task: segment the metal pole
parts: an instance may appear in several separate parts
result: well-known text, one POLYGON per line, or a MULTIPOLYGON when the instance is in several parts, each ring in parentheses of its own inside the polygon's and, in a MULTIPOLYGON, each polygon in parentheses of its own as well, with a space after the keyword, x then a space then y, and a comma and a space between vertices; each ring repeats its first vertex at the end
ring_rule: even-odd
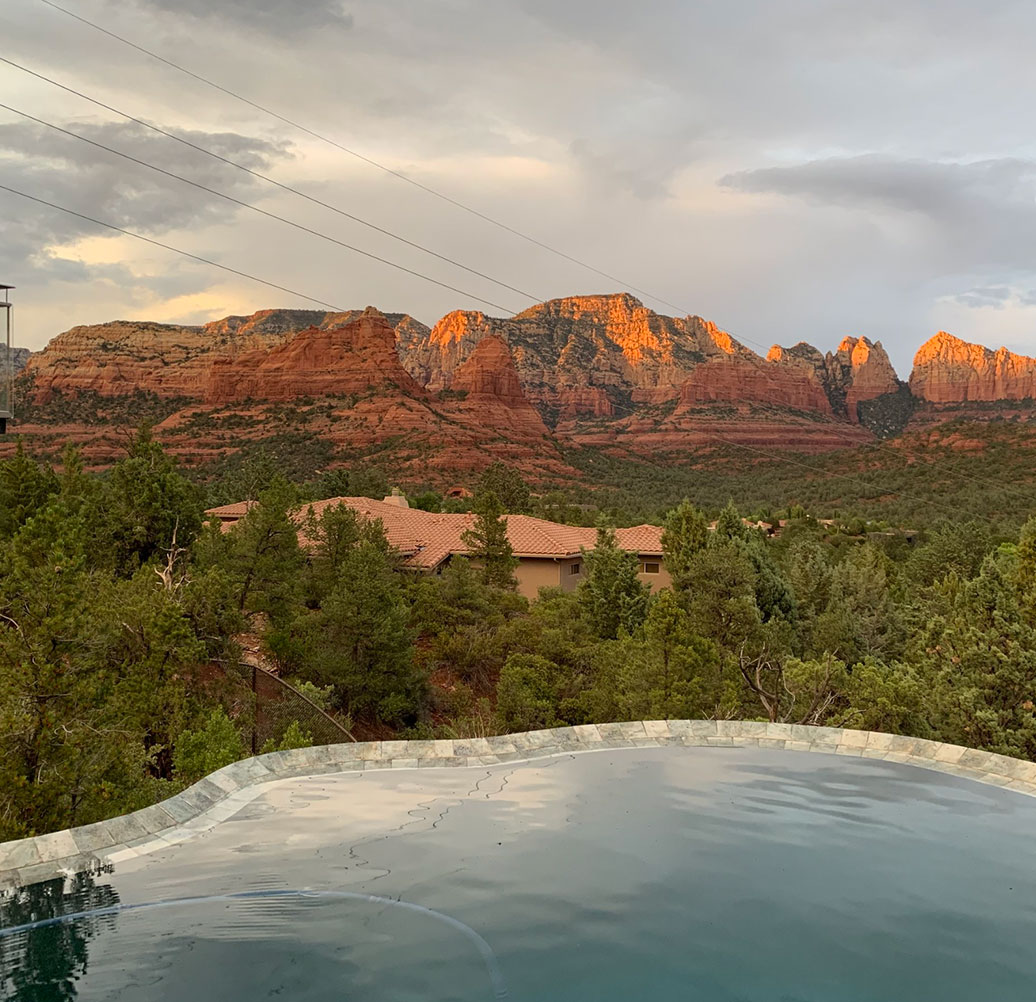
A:
POLYGON ((253 722, 251 738, 251 754, 254 756, 257 752, 257 734, 259 710, 257 689, 258 673, 258 667, 253 664, 252 669, 253 716, 253 722))
POLYGON ((11 330, 13 305, 9 298, 9 292, 15 287, 6 285, 0 285, 4 295, 0 306, 5 312, 5 356, 3 362, 2 385, 3 400, 0 404, 0 434, 6 434, 8 421, 13 417, 12 409, 13 397, 13 380, 11 346, 11 330))

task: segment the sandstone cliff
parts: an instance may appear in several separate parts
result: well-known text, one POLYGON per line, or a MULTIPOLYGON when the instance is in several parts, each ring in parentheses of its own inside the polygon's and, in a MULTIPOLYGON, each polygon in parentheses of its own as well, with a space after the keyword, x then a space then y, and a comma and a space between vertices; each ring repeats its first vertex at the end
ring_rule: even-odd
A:
POLYGON ((832 416, 832 409, 822 384, 810 367, 771 358, 764 360, 754 357, 735 357, 709 362, 696 367, 681 387, 677 413, 705 404, 750 402, 803 411, 810 411, 827 416, 832 416))
MULTIPOLYGON (((304 328, 332 329, 360 316, 360 310, 337 313, 303 310, 263 310, 246 317, 228 317, 199 327, 134 321, 118 321, 96 325, 75 327, 53 338, 45 349, 30 358, 25 370, 33 378, 35 401, 45 404, 58 392, 67 395, 86 389, 102 396, 126 396, 143 389, 160 397, 205 397, 212 363, 218 357, 274 347, 304 328)), ((404 314, 386 315, 393 327, 419 335, 428 330, 404 314)))
POLYGON ((860 402, 874 400, 887 394, 899 394, 900 383, 881 343, 872 343, 866 338, 845 337, 835 352, 823 355, 814 347, 802 342, 788 349, 774 345, 766 357, 775 364, 797 370, 813 383, 821 387, 830 407, 830 412, 855 424, 861 423, 859 408, 860 402))
POLYGON ((437 322, 426 339, 400 337, 397 346, 407 370, 432 391, 451 387, 455 372, 483 338, 496 335, 510 347, 524 392, 546 414, 562 420, 582 415, 597 417, 613 415, 618 404, 631 402, 655 403, 678 398, 680 387, 696 366, 711 358, 752 355, 727 334, 700 317, 672 318, 654 313, 629 294, 568 297, 541 304, 507 319, 491 318, 480 312, 454 311, 437 322))
POLYGON ((263 400, 287 400, 317 396, 342 396, 371 393, 388 386, 412 396, 424 396, 424 391, 402 367, 395 349, 395 332, 385 316, 371 306, 359 316, 333 328, 310 327, 271 348, 260 348, 217 357, 211 361, 205 394, 206 403, 221 404, 250 399, 263 400))
POLYGON ((934 404, 962 404, 971 402, 1014 401, 1036 398, 1036 359, 1012 353, 1004 347, 994 351, 980 345, 966 342, 946 332, 939 332, 922 346, 916 354, 910 381, 911 392, 917 397, 934 404))
POLYGON ((494 429, 515 441, 549 440, 550 434, 539 413, 523 392, 513 358, 507 345, 500 337, 490 336, 481 340, 466 361, 455 371, 452 388, 459 398, 450 401, 450 411, 466 415, 489 429, 494 429))

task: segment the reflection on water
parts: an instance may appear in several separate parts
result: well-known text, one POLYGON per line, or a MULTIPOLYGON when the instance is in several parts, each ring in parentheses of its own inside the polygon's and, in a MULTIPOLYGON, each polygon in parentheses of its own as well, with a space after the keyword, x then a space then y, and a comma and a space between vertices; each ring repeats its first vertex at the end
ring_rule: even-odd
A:
MULTIPOLYGON (((5 1002, 69 1002, 77 998, 77 981, 88 971, 88 944, 100 931, 114 928, 116 915, 110 914, 76 921, 47 924, 28 933, 0 938, 0 991, 5 1002)), ((0 893, 0 930, 47 920, 61 915, 115 906, 119 900, 119 894, 106 883, 97 885, 96 877, 111 872, 111 866, 66 878, 59 878, 0 893)))
MULTIPOLYGON (((1029 961, 1036 923, 1036 799, 891 763, 741 750, 631 749, 480 770, 435 770, 294 780, 263 793, 263 808, 167 853, 131 862, 112 879, 122 896, 119 925, 60 930, 69 947, 55 964, 55 945, 19 940, 16 953, 0 953, 5 991, 16 991, 12 973, 54 983, 50 994, 14 993, 8 998, 94 1002, 248 1002, 269 997, 308 1002, 488 1002, 508 987, 511 999, 533 1002, 627 1002, 641 997, 705 1002, 1031 1002, 1029 961), (189 895, 195 899, 156 909, 140 907, 144 901, 189 895), (50 955, 50 967, 27 958, 50 955)), ((78 906, 59 894, 2 914, 3 926, 78 906)))

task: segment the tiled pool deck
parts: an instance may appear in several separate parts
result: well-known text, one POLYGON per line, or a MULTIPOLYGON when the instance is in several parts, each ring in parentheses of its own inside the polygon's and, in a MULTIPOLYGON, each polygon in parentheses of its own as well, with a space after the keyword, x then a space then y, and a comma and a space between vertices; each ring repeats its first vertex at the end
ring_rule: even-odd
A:
POLYGON ((131 814, 82 827, 0 844, 0 884, 21 885, 125 860, 189 839, 228 820, 262 793, 267 784, 288 778, 383 769, 473 768, 627 747, 682 747, 737 746, 813 752, 880 759, 948 773, 1036 796, 1036 763, 952 745, 884 733, 794 725, 736 721, 651 721, 574 726, 478 739, 350 743, 276 752, 236 762, 214 773, 170 799, 131 814))

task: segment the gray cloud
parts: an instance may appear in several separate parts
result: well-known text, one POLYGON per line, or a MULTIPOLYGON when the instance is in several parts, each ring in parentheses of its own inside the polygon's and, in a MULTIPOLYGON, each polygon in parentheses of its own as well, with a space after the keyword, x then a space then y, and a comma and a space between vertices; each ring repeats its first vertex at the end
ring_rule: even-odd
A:
MULTIPOLYGON (((25 121, 0 124, 0 163, 9 186, 109 223, 146 234, 154 234, 231 219, 239 209, 231 203, 37 124, 25 121)), ((262 184, 253 177, 156 134, 135 123, 57 123, 75 133, 243 200, 256 197, 262 184)), ((85 281, 97 276, 96 268, 56 256, 48 249, 55 244, 102 232, 100 227, 72 216, 20 202, 15 196, 4 196, 10 200, 9 227, 0 246, 0 266, 22 269, 21 262, 30 261, 36 270, 62 281, 85 281)), ((177 133, 203 147, 253 168, 261 168, 288 155, 284 144, 252 139, 235 134, 188 131, 177 133)))
POLYGON ((330 27, 349 29, 352 25, 352 17, 346 13, 340 0, 251 0, 137 0, 144 8, 150 7, 177 14, 239 23, 266 31, 295 33, 330 27))
POLYGON ((917 159, 905 160, 875 155, 817 160, 791 166, 765 168, 732 173, 720 179, 721 185, 749 192, 765 192, 803 197, 817 203, 922 213, 944 223, 973 219, 977 215, 1009 205, 1021 208, 1033 208, 1036 191, 1036 161, 1008 158, 967 163, 948 163, 917 159))
MULTIPOLYGON (((918 344, 940 326, 971 339, 1036 350, 1036 257, 1031 109, 1036 97, 1036 5, 1029 0, 872 0, 745 0, 735 3, 647 0, 632 6, 589 0, 347 0, 135 0, 79 0, 76 11, 247 96, 634 284, 715 320, 746 340, 834 346, 845 332, 880 338, 903 370, 918 344)), ((40 5, 24 4, 5 16, 5 53, 132 112, 213 135, 274 136, 297 143, 295 160, 261 146, 240 150, 270 163, 277 176, 543 297, 611 289, 611 283, 483 223, 40 5)), ((64 158, 52 137, 44 157, 34 157, 35 136, 0 132, 2 171, 84 205, 103 206, 131 227, 175 234, 229 264, 346 306, 373 303, 433 321, 449 308, 483 306, 244 214, 235 214, 118 163, 64 158)), ((264 195, 280 211, 439 278, 519 308, 528 303, 286 198, 264 195)), ((23 309, 40 342, 60 328, 125 312, 113 277, 107 299, 89 299, 90 283, 70 279, 38 294, 48 309, 23 309)), ((182 309, 241 311, 285 302, 279 295, 185 263, 168 270, 201 294, 182 309)), ((24 253, 77 237, 81 229, 0 195, 0 212, 24 226, 24 253)), ((84 113, 84 106, 0 68, 4 100, 65 120, 84 113)), ((177 170, 200 170, 217 188, 242 183, 170 153, 177 170)), ((41 260, 40 268, 74 274, 71 264, 41 260)))

